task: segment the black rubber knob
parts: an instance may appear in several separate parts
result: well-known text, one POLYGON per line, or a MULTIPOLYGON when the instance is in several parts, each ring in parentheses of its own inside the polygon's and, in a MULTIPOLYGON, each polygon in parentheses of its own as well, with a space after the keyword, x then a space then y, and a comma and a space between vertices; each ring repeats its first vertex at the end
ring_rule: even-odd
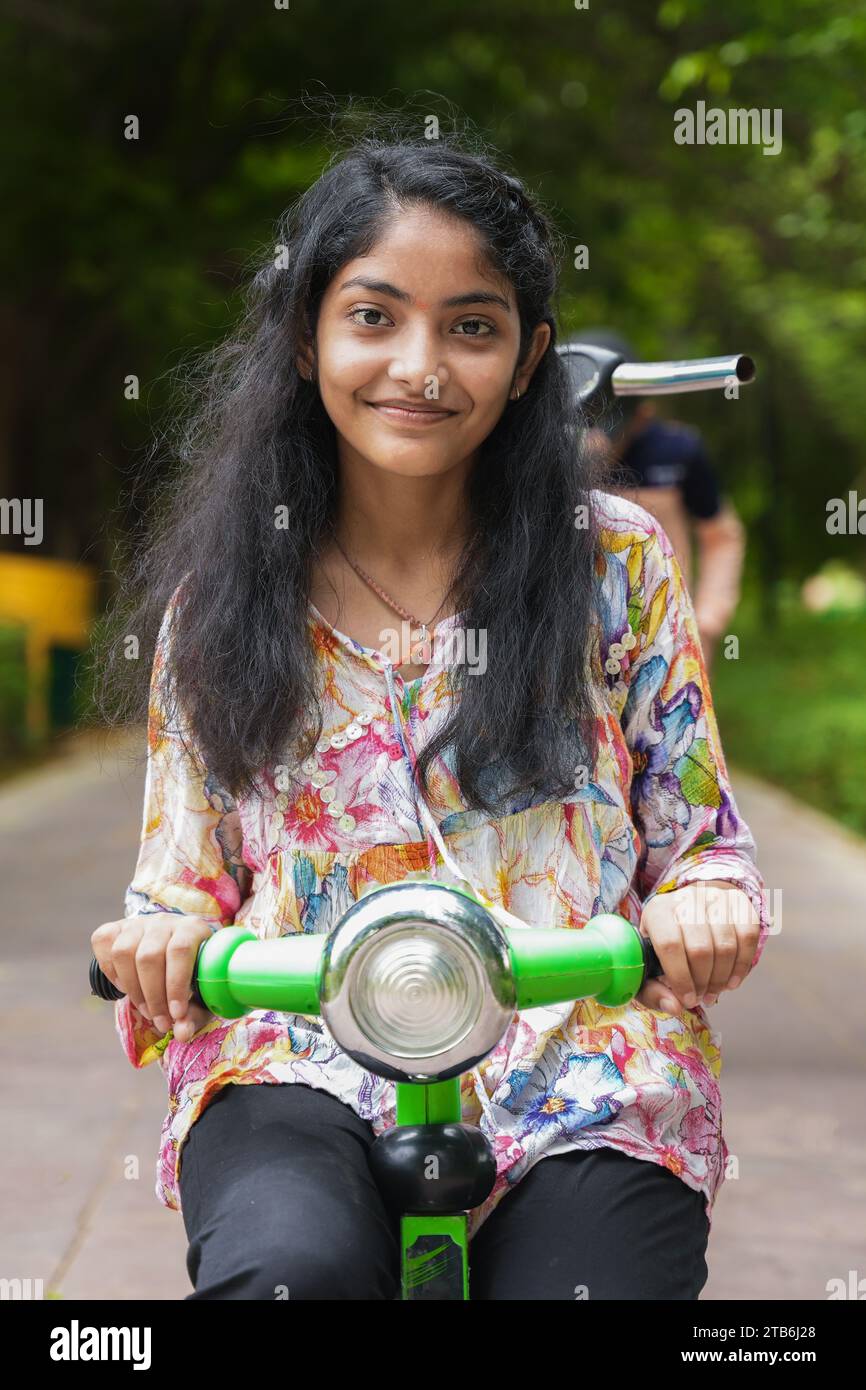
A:
POLYGON ((468 1210, 481 1204, 491 1192, 496 1179, 496 1161, 490 1142, 477 1126, 456 1122, 444 1124, 399 1125, 381 1134, 370 1148, 368 1162, 387 1205, 394 1211, 405 1213, 450 1213, 468 1210))

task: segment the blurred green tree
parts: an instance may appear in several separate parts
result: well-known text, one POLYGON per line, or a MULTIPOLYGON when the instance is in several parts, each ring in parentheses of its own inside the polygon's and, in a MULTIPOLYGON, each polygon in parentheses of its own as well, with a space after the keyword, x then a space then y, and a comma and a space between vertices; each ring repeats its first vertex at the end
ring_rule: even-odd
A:
MULTIPOLYGON (((617 0, 580 9, 564 0, 441 0, 420 10, 397 0, 345 0, 330 6, 299 0, 279 9, 269 0, 153 0, 146 6, 122 6, 107 0, 8 0, 0 9, 5 194, 0 249, 8 274, 0 321, 6 367, 0 394, 0 494, 45 497, 46 553, 107 565, 115 524, 123 532, 135 509, 111 511, 167 407, 167 370, 183 355, 223 334, 237 308, 237 286, 253 256, 267 249, 275 215, 318 174, 329 152, 326 94, 352 94, 393 109, 409 95, 421 129, 425 113, 470 119, 551 208, 566 239, 561 316, 567 331, 607 322, 632 335, 645 355, 670 356, 749 350, 759 362, 759 382, 735 402, 691 397, 676 403, 676 414, 705 427, 719 469, 749 524, 762 530, 765 579, 806 574, 827 556, 861 544, 826 534, 825 502, 862 479, 863 340, 866 327, 866 94, 866 16, 863 5, 821 0, 656 0, 636 5, 617 0), (675 111, 697 104, 782 111, 783 149, 771 157, 758 145, 680 145, 674 141, 675 111), (588 268, 575 267, 574 247, 588 247, 588 268), (140 400, 127 399, 127 378, 140 381, 140 400)), ((364 128, 364 102, 341 125, 364 128)))

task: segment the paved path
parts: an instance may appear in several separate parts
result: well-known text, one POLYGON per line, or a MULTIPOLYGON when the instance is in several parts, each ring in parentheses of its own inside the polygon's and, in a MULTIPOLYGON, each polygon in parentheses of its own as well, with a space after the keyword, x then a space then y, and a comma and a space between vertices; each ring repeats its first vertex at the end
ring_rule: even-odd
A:
MULTIPOLYGON (((184 1262, 186 1243, 181 1217, 161 1206, 154 1193, 155 1161, 165 1104, 165 1083, 158 1064, 135 1073, 121 1053, 109 1007, 88 994, 89 935, 99 922, 121 916, 123 891, 132 873, 140 826, 142 785, 142 735, 131 740, 74 740, 58 763, 0 786, 0 871, 4 888, 3 945, 0 954, 0 1020, 4 1059, 2 1091, 5 1172, 0 1199, 0 1276, 37 1279, 65 1299, 181 1299, 190 1289, 184 1262)), ((782 925, 769 940, 756 974, 740 991, 722 997, 714 1012, 722 1035, 725 1134, 740 1171, 719 1193, 708 1255, 707 1299, 824 1299, 828 1278, 866 1274, 866 1017, 863 1005, 866 844, 776 791, 734 772, 737 800, 756 837, 769 892, 782 890, 782 925)))

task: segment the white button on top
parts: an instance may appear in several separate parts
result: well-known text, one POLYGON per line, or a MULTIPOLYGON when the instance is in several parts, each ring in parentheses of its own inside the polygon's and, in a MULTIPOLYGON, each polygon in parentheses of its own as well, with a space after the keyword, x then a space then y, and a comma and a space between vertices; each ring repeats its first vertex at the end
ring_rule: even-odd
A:
POLYGON ((627 629, 621 639, 622 646, 628 651, 634 648, 637 643, 637 638, 631 629, 627 629))
POLYGON ((331 779, 328 774, 324 770, 320 768, 313 773, 310 779, 313 786, 320 788, 326 786, 331 779))
POLYGON ((316 750, 321 753, 327 751, 330 747, 330 739, 327 737, 323 737, 316 743, 316 750))
POLYGON ((612 642, 609 647, 609 655, 618 660, 622 658, 625 655, 626 649, 623 643, 619 642, 612 642))
POLYGON ((606 660, 605 664, 605 668, 608 673, 613 674, 619 673, 621 669, 621 665, 619 661, 611 657, 606 660))
POLYGON ((335 798, 327 807, 326 810, 327 814, 335 818, 341 817, 345 811, 345 804, 335 798))
POLYGON ((326 804, 334 801, 336 796, 336 792, 334 788, 330 786, 323 786, 320 791, 320 797, 326 804))
POLYGON ((348 739, 355 740, 361 737, 364 732, 364 728, 359 723, 353 722, 347 726, 345 733, 348 739))
POLYGON ((347 832, 353 830, 356 824, 355 819, 351 814, 346 813, 340 817, 338 824, 340 829, 347 832))
POLYGON ((364 712, 356 716, 356 723, 366 726, 368 725, 373 721, 374 715, 368 712, 364 712))
POLYGON ((330 744, 333 749, 341 749, 345 747, 349 741, 345 733, 338 733, 330 737, 330 744))
POLYGON ((302 764, 302 770, 309 775, 317 770, 318 765, 315 759, 310 757, 304 760, 302 764))

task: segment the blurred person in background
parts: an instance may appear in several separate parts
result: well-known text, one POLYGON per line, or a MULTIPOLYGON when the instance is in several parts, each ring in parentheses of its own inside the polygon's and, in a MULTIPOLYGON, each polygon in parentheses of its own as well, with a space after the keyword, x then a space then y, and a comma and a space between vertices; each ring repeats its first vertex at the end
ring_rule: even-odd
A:
MULTIPOLYGON (((717 642, 725 633, 738 602, 745 549, 745 529, 730 500, 723 493, 699 431, 680 422, 660 419, 652 402, 634 397, 619 397, 602 424, 588 431, 587 442, 614 465, 608 489, 634 500, 658 519, 671 541, 693 599, 706 666, 710 671, 717 642), (693 544, 698 552, 697 581, 693 585, 693 544)), ((613 331, 601 330, 577 334, 572 341, 593 344, 621 354, 625 361, 639 361, 633 345, 613 331)))

